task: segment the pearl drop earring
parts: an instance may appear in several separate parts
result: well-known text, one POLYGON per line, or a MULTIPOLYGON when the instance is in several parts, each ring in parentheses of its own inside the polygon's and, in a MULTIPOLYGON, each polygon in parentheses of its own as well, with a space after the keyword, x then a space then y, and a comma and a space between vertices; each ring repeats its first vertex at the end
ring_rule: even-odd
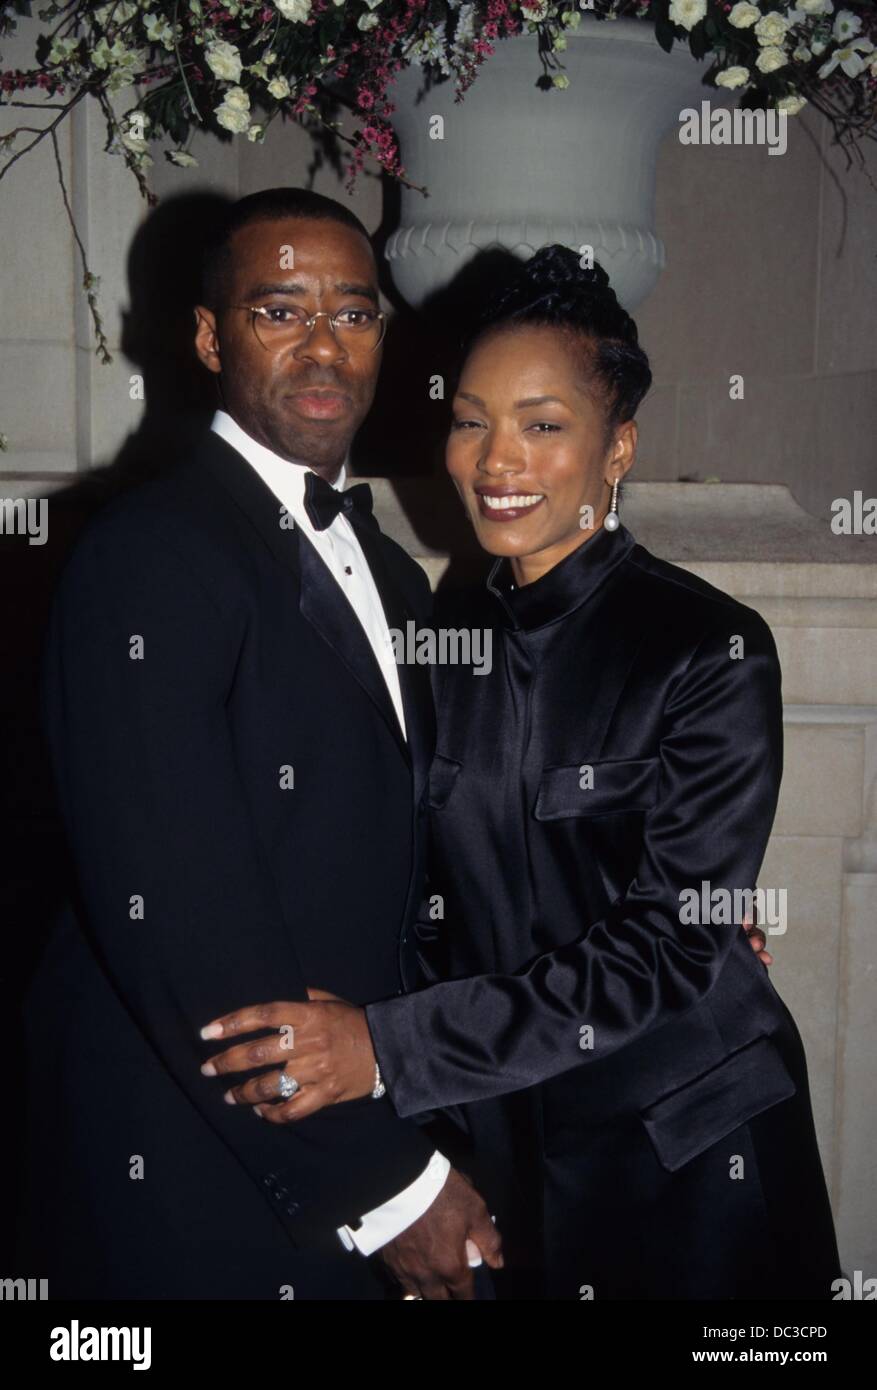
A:
POLYGON ((603 525, 606 530, 612 532, 616 531, 619 527, 620 523, 620 519, 618 515, 618 502, 619 480, 613 481, 609 509, 603 521, 603 525))

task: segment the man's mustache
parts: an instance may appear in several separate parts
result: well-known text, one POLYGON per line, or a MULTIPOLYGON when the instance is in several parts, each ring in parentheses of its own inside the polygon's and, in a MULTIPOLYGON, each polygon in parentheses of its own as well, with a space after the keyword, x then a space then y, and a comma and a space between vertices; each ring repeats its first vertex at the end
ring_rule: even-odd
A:
POLYGON ((346 396, 351 395, 346 382, 333 370, 330 374, 315 375, 311 374, 290 376, 289 380, 294 380, 296 391, 319 390, 333 390, 346 396))

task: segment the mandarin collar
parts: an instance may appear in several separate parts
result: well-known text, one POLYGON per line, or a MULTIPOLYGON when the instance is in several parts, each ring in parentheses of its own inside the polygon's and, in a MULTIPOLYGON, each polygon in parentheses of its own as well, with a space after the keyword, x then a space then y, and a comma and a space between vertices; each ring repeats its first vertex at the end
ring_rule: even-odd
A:
POLYGON ((503 556, 495 562, 487 578, 487 587, 497 600, 507 626, 519 630, 530 630, 544 626, 564 617, 584 603, 628 554, 635 544, 633 536, 622 524, 614 533, 602 528, 537 580, 520 588, 515 585, 509 560, 503 556))

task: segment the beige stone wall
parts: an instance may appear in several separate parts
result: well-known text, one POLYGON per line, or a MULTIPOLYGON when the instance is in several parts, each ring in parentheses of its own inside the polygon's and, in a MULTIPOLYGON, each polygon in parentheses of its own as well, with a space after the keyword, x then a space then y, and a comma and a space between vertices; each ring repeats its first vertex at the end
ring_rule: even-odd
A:
POLYGON ((829 516, 830 501, 858 489, 877 495, 877 335, 874 330, 877 277, 877 145, 868 142, 866 169, 847 168, 827 122, 814 111, 788 121, 789 147, 783 156, 771 156, 765 147, 682 147, 671 133, 662 143, 657 177, 657 227, 666 244, 667 264, 658 286, 636 315, 643 343, 652 360, 656 384, 643 409, 639 476, 648 479, 719 476, 722 480, 785 483, 799 502, 815 515, 829 516), (739 373, 745 378, 745 400, 729 399, 729 376, 739 373))

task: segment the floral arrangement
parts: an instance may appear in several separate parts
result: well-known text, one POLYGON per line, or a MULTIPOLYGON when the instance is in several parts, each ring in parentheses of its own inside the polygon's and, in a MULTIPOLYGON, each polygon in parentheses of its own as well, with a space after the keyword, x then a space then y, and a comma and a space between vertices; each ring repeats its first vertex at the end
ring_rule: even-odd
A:
MULTIPOLYGON (((220 138, 260 141, 274 119, 294 119, 348 148, 351 182, 370 156, 388 173, 408 184, 392 124, 394 78, 402 67, 419 64, 427 81, 451 80, 460 100, 499 41, 529 31, 537 40, 540 85, 561 90, 570 84, 562 66, 569 32, 579 27, 584 12, 606 22, 628 16, 653 25, 657 42, 668 52, 680 41, 699 59, 710 57, 704 80, 739 92, 742 106, 775 108, 793 116, 809 102, 827 116, 849 157, 860 139, 877 135, 877 4, 870 0, 726 0, 396 0, 104 0, 51 0, 37 12, 41 25, 31 70, 0 70, 0 105, 57 113, 39 126, 20 125, 0 138, 0 178, 42 140, 52 140, 66 209, 72 222, 57 146, 56 129, 78 102, 89 96, 99 101, 108 126, 108 151, 124 158, 149 203, 156 202, 145 176, 159 141, 167 159, 184 168, 198 163, 188 147, 197 128, 210 130, 220 138), (352 115, 352 129, 346 132, 334 117, 346 106, 352 115)), ((0 0, 0 38, 15 31, 18 17, 31 14, 31 0, 0 0)), ((96 284, 78 243, 101 353, 103 340, 94 295, 96 284)))
MULTIPOLYGON (((352 135, 333 125, 333 133, 351 146, 350 173, 354 175, 370 155, 391 175, 405 179, 392 123, 392 80, 403 65, 419 64, 430 79, 450 78, 460 99, 499 40, 529 30, 538 36, 543 84, 562 89, 570 82, 562 69, 568 31, 578 28, 584 11, 606 21, 629 15, 654 25, 657 42, 669 52, 676 40, 686 43, 697 58, 712 57, 705 80, 723 88, 739 89, 745 105, 774 107, 793 115, 811 101, 832 120, 838 137, 851 145, 862 135, 874 137, 877 106, 877 8, 872 0, 848 0, 844 8, 829 0, 533 0, 446 0, 123 0, 53 0, 37 13, 44 27, 37 40, 35 67, 26 71, 0 71, 0 102, 23 106, 22 94, 35 91, 60 108, 59 121, 86 94, 100 101, 109 127, 110 149, 124 157, 148 196, 144 175, 152 142, 167 137, 174 146, 165 156, 182 167, 197 162, 186 146, 197 127, 258 142, 276 117, 323 121, 343 91, 356 123, 352 135), (120 117, 109 99, 130 88, 131 107, 120 117)), ((0 175, 58 125, 42 129, 19 128, 0 139, 0 148, 12 152, 0 175), (23 134, 36 137, 21 149, 14 148, 23 134)), ((29 0, 0 2, 0 35, 15 30, 16 16, 30 12, 29 0)))

